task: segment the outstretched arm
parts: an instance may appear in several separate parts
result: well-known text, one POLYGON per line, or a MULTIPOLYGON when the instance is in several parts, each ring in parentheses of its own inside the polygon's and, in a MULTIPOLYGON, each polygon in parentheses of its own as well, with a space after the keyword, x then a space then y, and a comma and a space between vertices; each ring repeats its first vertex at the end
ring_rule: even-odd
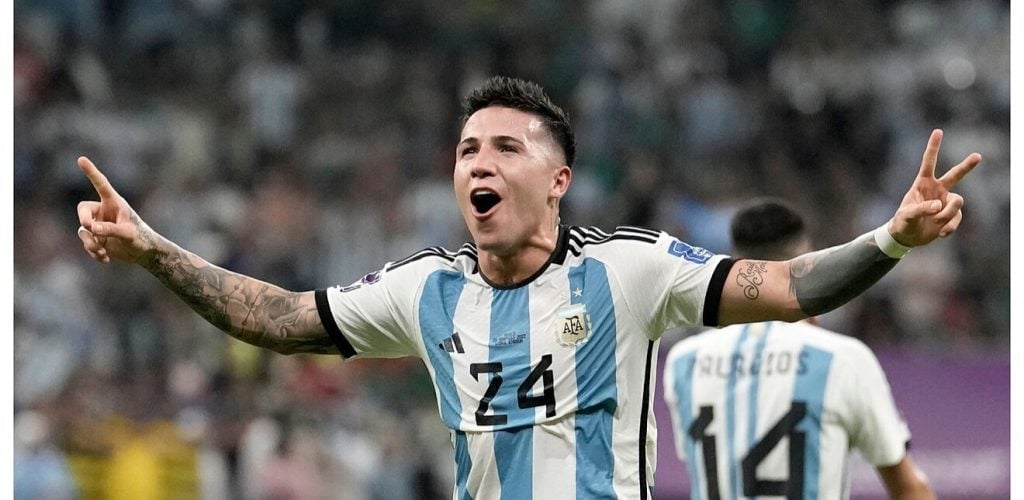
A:
POLYGON ((723 291, 719 317, 719 325, 776 319, 793 321, 831 311, 863 292, 886 274, 911 247, 924 245, 940 237, 946 237, 957 229, 962 219, 963 197, 949 191, 981 162, 981 156, 974 152, 940 178, 935 178, 935 168, 942 137, 941 130, 934 130, 931 135, 916 179, 904 197, 892 220, 877 231, 863 235, 846 244, 802 255, 786 261, 739 260, 732 268, 723 291))
POLYGON ((283 353, 338 353, 337 349, 321 324, 317 311, 313 292, 292 292, 262 281, 218 267, 187 251, 152 230, 114 189, 106 178, 88 158, 80 157, 77 162, 99 195, 100 201, 83 201, 78 204, 79 227, 78 234, 87 253, 98 262, 108 263, 113 259, 137 264, 146 269, 204 319, 239 340, 283 353))

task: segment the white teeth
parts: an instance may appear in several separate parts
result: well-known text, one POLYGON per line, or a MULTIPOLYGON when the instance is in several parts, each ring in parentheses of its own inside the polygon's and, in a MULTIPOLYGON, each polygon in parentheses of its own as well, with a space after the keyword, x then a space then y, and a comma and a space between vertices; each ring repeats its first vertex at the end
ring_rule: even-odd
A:
POLYGON ((476 191, 472 194, 477 195, 489 195, 487 194, 494 195, 498 194, 491 190, 487 189, 482 189, 477 191, 476 191))

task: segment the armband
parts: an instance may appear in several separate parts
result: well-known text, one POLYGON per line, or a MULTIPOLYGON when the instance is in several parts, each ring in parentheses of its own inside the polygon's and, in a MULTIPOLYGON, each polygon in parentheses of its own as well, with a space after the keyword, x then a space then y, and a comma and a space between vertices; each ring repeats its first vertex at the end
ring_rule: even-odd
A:
POLYGON ((903 257, 913 249, 898 242, 893 238, 888 229, 888 222, 877 228, 873 233, 874 239, 880 251, 890 258, 899 259, 903 257))

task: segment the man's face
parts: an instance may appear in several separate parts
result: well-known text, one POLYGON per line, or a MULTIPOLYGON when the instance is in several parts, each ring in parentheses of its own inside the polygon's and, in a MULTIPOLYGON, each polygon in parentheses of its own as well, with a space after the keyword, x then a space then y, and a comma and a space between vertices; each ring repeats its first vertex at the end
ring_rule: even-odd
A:
POLYGON ((454 174, 454 187, 459 208, 479 249, 503 256, 513 254, 533 237, 540 234, 549 223, 552 229, 556 223, 557 201, 563 196, 571 178, 571 171, 564 164, 564 155, 538 116, 507 107, 488 107, 475 112, 465 124, 457 147, 454 174))

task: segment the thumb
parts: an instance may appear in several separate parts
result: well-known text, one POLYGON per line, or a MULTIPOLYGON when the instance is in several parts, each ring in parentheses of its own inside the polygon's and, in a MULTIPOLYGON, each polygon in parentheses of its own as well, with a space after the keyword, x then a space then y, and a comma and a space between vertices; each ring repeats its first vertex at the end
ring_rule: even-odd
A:
POLYGON ((132 238, 134 230, 131 224, 125 223, 120 224, 109 222, 94 222, 92 225, 91 232, 97 236, 112 237, 127 240, 132 238))
POLYGON ((908 219, 915 219, 938 213, 942 207, 942 202, 939 200, 930 200, 906 207, 903 211, 903 215, 908 219))

